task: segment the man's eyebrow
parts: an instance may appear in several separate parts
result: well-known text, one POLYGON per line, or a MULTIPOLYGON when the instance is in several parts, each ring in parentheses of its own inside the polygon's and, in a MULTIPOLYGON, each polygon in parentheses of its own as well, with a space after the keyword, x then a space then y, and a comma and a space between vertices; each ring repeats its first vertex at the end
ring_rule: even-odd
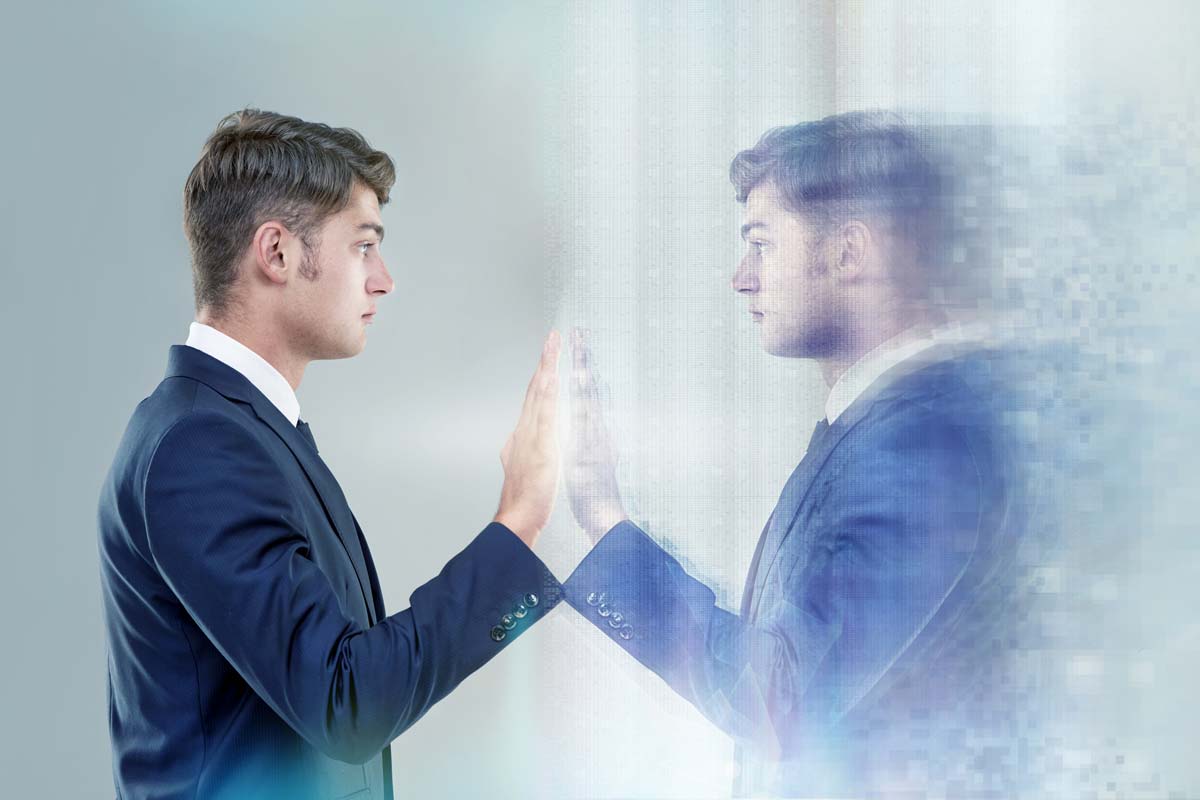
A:
POLYGON ((370 230, 376 233, 381 241, 384 239, 385 231, 384 227, 379 224, 366 222, 368 223, 363 223, 358 226, 358 230, 370 230))
POLYGON ((745 224, 741 226, 741 237, 744 239, 750 231, 756 228, 765 228, 766 224, 759 221, 753 221, 745 224))

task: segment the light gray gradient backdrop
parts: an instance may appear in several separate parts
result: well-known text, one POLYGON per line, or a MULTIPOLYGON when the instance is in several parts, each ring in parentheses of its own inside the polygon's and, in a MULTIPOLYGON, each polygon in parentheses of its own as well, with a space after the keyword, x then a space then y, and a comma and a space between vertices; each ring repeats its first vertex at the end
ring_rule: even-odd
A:
MULTIPOLYGON (((90 798, 112 797, 94 508, 101 480, 132 409, 161 379, 168 345, 184 341, 193 312, 187 247, 181 229, 181 188, 204 139, 221 116, 247 104, 359 129, 398 165, 384 253, 396 282, 358 359, 311 365, 299 393, 302 410, 368 535, 391 611, 483 527, 494 513, 501 477, 497 454, 514 421, 542 337, 549 327, 590 326, 623 458, 621 470, 632 513, 734 608, 758 533, 820 412, 824 389, 813 366, 766 357, 728 281, 739 254, 739 211, 725 176, 730 158, 769 127, 864 107, 900 107, 951 119, 982 118, 1057 132, 1090 120, 1122 133, 1129 119, 1153 153, 1168 152, 1144 190, 1161 210, 1194 211, 1197 10, 1189 3, 880 2, 319 4, 292 2, 29 4, 7 10, 0 40, 2 189, 0 193, 3 491, 7 518, 0 600, 5 645, 0 663, 0 795, 90 798)), ((727 797, 733 746, 701 717, 565 606, 479 672, 394 743, 397 797, 727 797)), ((1118 604, 1148 655, 1106 683, 1104 648, 1076 663, 1082 681, 1125 730, 1152 731, 1130 764, 1166 790, 1200 794, 1200 771, 1188 757, 1199 703, 1190 679, 1200 635, 1190 617, 1198 574, 1187 484, 1196 467, 1188 405, 1155 392, 1161 445, 1131 479, 1156 485, 1158 502, 1124 580, 1083 591, 1137 590, 1118 604)), ((1123 238, 1148 278, 1121 321, 1146 332, 1135 360, 1160 365, 1178 390, 1196 387, 1195 323, 1180 323, 1197 304, 1195 218, 1134 216, 1139 229, 1123 238)), ((539 549, 563 580, 586 549, 563 500, 539 549)), ((1101 755, 1068 742, 1066 762, 1085 768, 1101 755)), ((1128 290, 1096 279, 1084 295, 1128 290)), ((1101 180, 1094 188, 1103 197, 1120 182, 1101 180)))

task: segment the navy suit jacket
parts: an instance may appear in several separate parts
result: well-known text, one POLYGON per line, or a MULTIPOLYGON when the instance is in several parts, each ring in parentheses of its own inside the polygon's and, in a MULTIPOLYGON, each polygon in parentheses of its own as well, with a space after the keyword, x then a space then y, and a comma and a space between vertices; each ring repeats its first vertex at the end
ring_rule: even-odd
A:
POLYGON ((1011 616, 1006 591, 996 589, 1012 562, 1022 511, 1002 383, 995 353, 940 354, 940 361, 905 362, 880 379, 830 426, 819 426, 808 451, 788 482, 758 543, 739 614, 718 608, 714 594, 630 521, 609 530, 564 585, 566 600, 739 742, 737 793, 858 794, 885 787, 906 788, 892 779, 907 766, 883 763, 894 749, 932 744, 928 734, 915 746, 913 725, 961 733, 980 716, 962 704, 993 660, 994 622, 1011 616))
POLYGON ((434 578, 411 594, 409 609, 387 616, 367 542, 337 482, 320 457, 313 441, 294 426, 241 374, 197 349, 172 346, 165 379, 133 414, 102 489, 98 514, 101 572, 108 651, 109 720, 117 795, 128 800, 180 798, 391 798, 390 741, 559 601, 560 587, 538 558, 507 529, 493 522, 434 578))

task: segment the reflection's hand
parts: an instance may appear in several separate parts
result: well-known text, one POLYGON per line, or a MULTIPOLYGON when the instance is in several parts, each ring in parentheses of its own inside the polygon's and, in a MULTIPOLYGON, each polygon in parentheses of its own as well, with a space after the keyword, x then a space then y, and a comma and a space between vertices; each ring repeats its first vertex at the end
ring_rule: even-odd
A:
POLYGON ((570 393, 572 412, 572 430, 568 440, 566 458, 566 472, 568 493, 572 510, 577 521, 594 543, 616 524, 627 517, 620 498, 615 474, 617 457, 615 448, 604 422, 598 396, 596 376, 591 364, 591 356, 583 333, 576 328, 572 335, 573 368, 570 383, 570 393))
POLYGON ((557 437, 558 363, 561 339, 556 331, 551 331, 544 344, 541 359, 528 387, 523 407, 517 425, 500 453, 505 475, 500 504, 494 520, 509 528, 530 547, 548 521, 557 492, 561 461, 557 437))

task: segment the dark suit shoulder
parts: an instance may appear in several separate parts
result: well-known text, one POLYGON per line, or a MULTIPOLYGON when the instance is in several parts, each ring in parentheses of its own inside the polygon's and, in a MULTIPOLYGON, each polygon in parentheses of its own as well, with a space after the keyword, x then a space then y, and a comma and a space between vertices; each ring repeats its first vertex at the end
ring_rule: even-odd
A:
POLYGON ((258 439, 262 434, 253 423, 253 412, 248 405, 228 399, 201 382, 185 377, 178 376, 163 379, 153 393, 136 406, 119 444, 102 490, 102 496, 112 499, 123 496, 141 505, 144 501, 144 488, 151 462, 168 433, 186 421, 190 442, 204 441, 203 429, 234 425, 241 436, 258 439))
POLYGON ((897 378, 853 419, 832 453, 814 498, 860 506, 869 499, 899 498, 906 503, 939 504, 953 503, 954 507, 984 514, 1002 500, 1011 477, 1009 436, 1001 422, 1004 402, 996 392, 990 393, 978 370, 987 363, 978 356, 933 364, 897 378))
POLYGON ((838 448, 844 457, 846 450, 888 453, 907 453, 910 457, 922 451, 941 450, 970 450, 970 437, 967 432, 981 424, 982 412, 969 402, 969 398, 938 391, 920 391, 894 395, 878 400, 846 433, 838 448))
POLYGON ((1013 354, 1002 351, 980 349, 903 371, 881 390, 856 427, 859 434, 882 444, 909 444, 922 449, 955 447, 969 451, 985 472, 1010 435, 1005 420, 1018 405, 1017 384, 1012 375, 1013 354))
POLYGON ((225 417, 240 424, 249 430, 253 414, 252 409, 246 403, 228 398, 204 383, 186 376, 173 376, 163 380, 152 395, 146 399, 135 414, 141 414, 160 429, 165 431, 181 419, 191 414, 208 412, 216 417, 225 417))
POLYGON ((1000 351, 983 349, 964 353, 952 358, 901 368, 900 373, 881 394, 882 399, 913 404, 944 416, 955 415, 974 416, 1001 402, 1010 383, 1005 377, 1010 357, 1000 351))
POLYGON ((816 495, 825 502, 860 510, 877 502, 885 505, 889 514, 901 509, 886 504, 927 504, 947 503, 953 497, 955 507, 977 507, 985 485, 992 477, 990 443, 953 410, 909 400, 899 399, 877 405, 839 442, 822 474, 822 487, 816 495))

